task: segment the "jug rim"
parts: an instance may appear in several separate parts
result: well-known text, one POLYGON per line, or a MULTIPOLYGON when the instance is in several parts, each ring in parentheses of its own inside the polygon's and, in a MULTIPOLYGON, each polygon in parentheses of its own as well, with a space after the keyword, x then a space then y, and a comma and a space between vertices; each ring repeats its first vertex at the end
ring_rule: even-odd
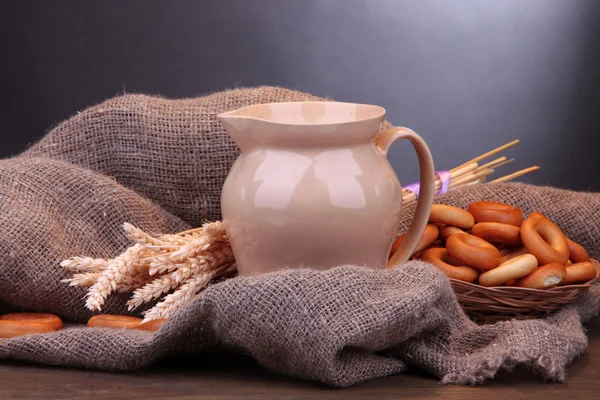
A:
POLYGON ((270 124, 290 126, 324 126, 331 125, 350 124, 375 120, 384 120, 386 113, 386 109, 381 106, 364 103, 358 103, 335 101, 289 101, 285 102, 272 102, 252 104, 225 112, 220 113, 215 116, 219 119, 224 118, 231 118, 249 120, 262 121, 270 124), (258 109, 261 107, 272 106, 301 105, 304 104, 333 104, 343 106, 359 106, 372 109, 374 114, 361 118, 333 120, 326 122, 300 122, 278 121, 274 119, 264 118, 248 115, 240 115, 240 113, 253 109, 258 109))

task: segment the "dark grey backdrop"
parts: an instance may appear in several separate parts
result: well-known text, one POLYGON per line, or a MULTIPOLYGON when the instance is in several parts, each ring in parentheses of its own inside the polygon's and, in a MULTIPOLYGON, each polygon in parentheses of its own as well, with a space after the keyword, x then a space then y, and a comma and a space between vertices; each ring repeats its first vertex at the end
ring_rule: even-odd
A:
MULTIPOLYGON (((371 103, 386 107, 389 121, 415 129, 429 143, 438 168, 450 168, 515 137, 523 142, 508 154, 518 161, 502 170, 508 172, 537 163, 543 170, 523 180, 573 189, 600 191, 599 165, 600 86, 600 0, 251 0, 177 1, 9 1, 0 2, 0 158, 15 154, 56 124, 83 108, 124 92, 140 92, 171 97, 187 97, 238 86, 281 85, 344 101, 371 103)), ((394 146, 389 158, 404 184, 417 179, 416 158, 407 144, 394 146)))

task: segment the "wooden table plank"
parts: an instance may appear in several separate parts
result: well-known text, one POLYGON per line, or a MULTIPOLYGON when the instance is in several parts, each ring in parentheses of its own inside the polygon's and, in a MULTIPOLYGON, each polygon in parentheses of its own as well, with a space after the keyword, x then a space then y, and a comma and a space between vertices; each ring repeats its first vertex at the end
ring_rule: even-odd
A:
POLYGON ((545 383, 525 370, 499 373, 496 378, 481 386, 469 387, 439 384, 437 380, 425 375, 414 373, 407 373, 371 381, 345 389, 332 389, 316 383, 288 378, 267 371, 248 358, 237 355, 213 355, 201 358, 164 361, 150 368, 132 373, 111 373, 39 366, 15 362, 0 362, 0 398, 52 399, 68 399, 95 398, 99 399, 140 398, 148 399, 157 398, 238 399, 246 400, 272 398, 284 399, 313 398, 329 399, 343 397, 347 400, 358 399, 396 398, 411 399, 483 399, 487 400, 506 399, 600 399, 600 317, 587 326, 590 339, 588 351, 575 361, 568 370, 568 377, 565 383, 545 383))

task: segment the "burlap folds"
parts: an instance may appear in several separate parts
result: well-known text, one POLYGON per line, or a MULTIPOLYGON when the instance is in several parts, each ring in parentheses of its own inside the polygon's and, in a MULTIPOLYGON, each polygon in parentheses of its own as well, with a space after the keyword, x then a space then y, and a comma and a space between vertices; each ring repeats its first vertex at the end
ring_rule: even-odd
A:
MULTIPOLYGON (((414 261, 392 270, 376 271, 345 265, 328 271, 295 270, 249 278, 234 278, 208 287, 191 304, 166 323, 156 335, 147 332, 89 329, 75 325, 53 334, 0 339, 0 358, 110 370, 132 370, 169 356, 200 356, 207 350, 225 346, 246 351, 260 363, 280 373, 342 387, 405 370, 412 366, 429 372, 446 383, 475 384, 493 376, 500 369, 523 365, 547 379, 564 380, 566 366, 586 348, 587 340, 581 324, 597 315, 600 305, 600 287, 595 287, 575 304, 540 320, 503 322, 479 327, 464 315, 445 276, 430 264, 414 261)), ((0 306, 4 310, 52 312, 71 322, 85 322, 92 314, 83 307, 85 291, 59 282, 68 275, 58 265, 61 260, 77 255, 112 258, 131 245, 120 228, 125 221, 152 232, 177 232, 220 217, 219 200, 221 186, 238 151, 215 118, 218 113, 250 104, 283 101, 322 100, 306 93, 271 87, 225 91, 194 99, 172 100, 142 95, 120 96, 83 111, 46 134, 45 138, 17 157, 0 161, 0 306)), ((465 207, 469 202, 480 199, 503 201, 520 206, 526 214, 537 209, 550 217, 573 239, 585 246, 596 259, 600 256, 600 194, 575 192, 514 183, 476 186, 442 196, 438 201, 465 207)), ((103 312, 125 313, 125 297, 115 296, 109 300, 103 312)), ((406 227, 412 211, 406 211, 401 230, 406 227)))

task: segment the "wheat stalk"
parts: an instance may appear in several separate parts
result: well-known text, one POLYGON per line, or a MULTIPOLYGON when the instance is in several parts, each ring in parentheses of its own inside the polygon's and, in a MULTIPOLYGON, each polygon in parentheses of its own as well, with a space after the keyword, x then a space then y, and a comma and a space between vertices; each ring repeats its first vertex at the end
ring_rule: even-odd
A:
POLYGON ((131 292, 132 296, 127 304, 130 310, 165 296, 162 302, 158 303, 146 316, 146 320, 159 318, 163 315, 171 315, 184 304, 188 302, 213 278, 223 275, 229 276, 235 269, 233 253, 228 242, 223 222, 205 223, 202 227, 179 233, 154 236, 128 223, 123 224, 125 235, 136 243, 114 259, 109 260, 86 257, 75 257, 62 261, 60 265, 74 274, 70 278, 61 280, 73 286, 89 287, 85 304, 89 310, 101 310, 108 296, 115 292, 131 292))
POLYGON ((175 292, 166 296, 164 300, 145 313, 144 322, 162 318, 167 319, 173 315, 178 310, 189 303, 199 290, 206 286, 217 274, 219 270, 210 270, 195 276, 187 281, 175 292))
POLYGON ((73 257, 72 259, 68 259, 61 262, 60 264, 63 268, 68 269, 74 272, 99 272, 105 269, 108 264, 108 260, 104 259, 99 259, 88 257, 73 257))
POLYGON ((140 272, 142 273, 135 272, 135 273, 127 275, 125 279, 121 283, 117 284, 117 292, 123 293, 132 292, 144 286, 156 278, 151 276, 146 272, 140 272))
POLYGON ((86 297, 86 307, 92 310, 96 310, 101 311, 101 308, 109 294, 117 290, 118 285, 124 282, 127 276, 132 273, 134 264, 142 251, 141 244, 136 244, 128 249, 109 263, 103 271, 97 281, 90 288, 86 297))
POLYGON ((79 273, 73 274, 72 278, 60 280, 61 282, 70 284, 70 286, 86 286, 88 287, 93 285, 99 279, 102 274, 101 272, 89 272, 85 273, 79 273))
POLYGON ((164 275, 155 279, 133 292, 131 299, 127 302, 128 308, 130 311, 138 307, 142 304, 157 299, 163 295, 169 293, 171 290, 176 288, 179 284, 171 275, 164 275))
POLYGON ((129 223, 125 222, 123 225, 123 229, 124 229, 128 238, 132 240, 141 245, 166 246, 167 242, 158 238, 156 238, 129 223))

